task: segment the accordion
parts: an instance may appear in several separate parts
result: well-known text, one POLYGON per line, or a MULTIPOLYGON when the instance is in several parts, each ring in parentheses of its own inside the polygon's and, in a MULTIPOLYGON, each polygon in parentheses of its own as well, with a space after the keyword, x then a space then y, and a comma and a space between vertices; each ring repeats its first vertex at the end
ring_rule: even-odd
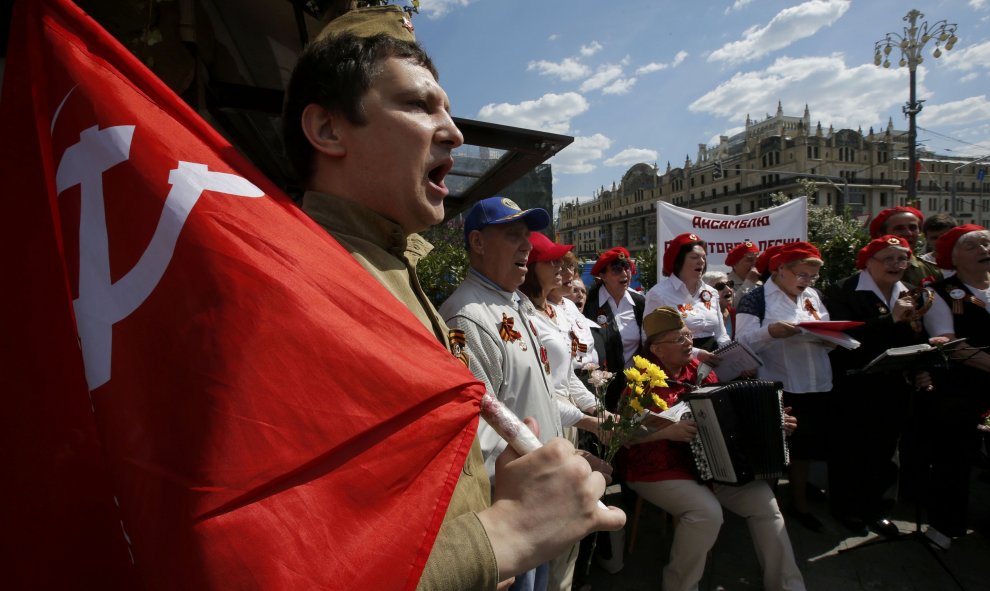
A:
POLYGON ((780 383, 758 380, 746 380, 701 388, 680 397, 689 406, 680 418, 692 419, 697 423, 698 433, 690 444, 700 480, 740 485, 756 479, 774 479, 782 476, 790 460, 783 425, 782 387, 780 383))

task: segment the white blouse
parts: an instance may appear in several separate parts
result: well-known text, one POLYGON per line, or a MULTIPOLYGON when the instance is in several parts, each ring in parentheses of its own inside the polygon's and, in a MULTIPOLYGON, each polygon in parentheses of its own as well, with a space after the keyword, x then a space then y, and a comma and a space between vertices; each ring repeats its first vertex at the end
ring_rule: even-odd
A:
POLYGON ((762 324, 757 316, 736 312, 736 340, 744 343, 760 356, 763 364, 758 371, 758 378, 783 382, 785 391, 794 393, 826 392, 832 390, 832 374, 828 354, 831 346, 817 337, 803 333, 785 338, 770 337, 768 326, 774 322, 781 321, 795 324, 802 322, 829 319, 828 312, 817 292, 811 288, 804 289, 794 302, 777 285, 772 279, 764 284, 765 316, 762 324), (809 308, 808 301, 818 317, 817 319, 809 308))
POLYGON ((584 385, 574 372, 571 356, 571 343, 568 320, 556 312, 557 308, 551 304, 547 307, 554 312, 553 320, 545 313, 536 309, 530 301, 528 316, 532 321, 539 340, 545 351, 550 368, 550 383, 560 415, 562 427, 573 426, 585 416, 584 412, 593 413, 596 407, 596 398, 584 385))
POLYGON ((690 293, 685 283, 678 276, 671 275, 650 289, 646 295, 645 315, 662 306, 669 306, 679 310, 686 325, 695 338, 715 337, 719 347, 729 344, 731 340, 726 330, 721 312, 718 305, 719 297, 718 292, 712 287, 702 282, 695 293, 690 293))

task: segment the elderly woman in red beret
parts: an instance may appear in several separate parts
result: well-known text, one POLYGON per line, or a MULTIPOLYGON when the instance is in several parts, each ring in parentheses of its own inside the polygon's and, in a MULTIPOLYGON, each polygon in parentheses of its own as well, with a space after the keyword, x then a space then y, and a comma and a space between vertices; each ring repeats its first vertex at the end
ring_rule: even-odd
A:
POLYGON ((829 482, 831 509, 836 518, 852 531, 861 532, 868 526, 879 534, 892 537, 898 535, 898 528, 887 518, 895 501, 886 491, 894 490, 898 480, 898 468, 893 459, 905 421, 912 391, 901 370, 876 373, 848 375, 850 371, 858 370, 889 348, 922 343, 926 338, 918 321, 914 301, 902 279, 911 259, 912 251, 909 241, 901 236, 889 234, 875 238, 859 251, 856 262, 858 272, 833 284, 826 294, 826 303, 832 320, 861 321, 864 325, 846 330, 847 334, 862 343, 855 349, 836 349, 830 354, 835 384, 834 405, 857 410, 843 422, 856 436, 836 432, 830 433, 829 482))
POLYGON ((784 403, 793 409, 791 413, 800 421, 801 427, 791 439, 790 486, 793 516, 810 530, 822 530, 822 524, 810 511, 806 493, 811 460, 826 460, 825 436, 826 418, 835 412, 826 407, 827 395, 832 390, 832 373, 828 355, 832 346, 818 338, 804 332, 797 326, 799 322, 829 320, 829 313, 813 285, 817 279, 823 262, 817 247, 807 242, 795 242, 781 246, 769 262, 771 277, 765 284, 752 290, 742 298, 736 312, 736 339, 750 347, 761 357, 763 364, 758 370, 758 378, 782 382, 784 391, 784 403))
POLYGON ((731 268, 728 274, 728 281, 732 282, 734 291, 733 299, 731 304, 733 308, 737 306, 742 296, 761 284, 760 274, 754 267, 760 251, 755 244, 747 240, 730 250, 725 259, 725 264, 731 268))
POLYGON ((939 267, 956 270, 956 274, 930 285, 938 295, 924 321, 925 329, 939 341, 965 337, 967 346, 955 348, 948 372, 934 374, 936 392, 932 399, 935 412, 929 412, 928 416, 935 420, 931 451, 931 473, 927 479, 931 486, 928 509, 930 527, 926 533, 935 544, 947 549, 952 538, 965 534, 969 486, 969 472, 975 452, 979 444, 975 426, 981 413, 990 407, 990 389, 986 385, 990 377, 990 354, 985 350, 990 344, 990 232, 982 226, 967 224, 949 230, 936 240, 936 261, 939 267))
POLYGON ((596 278, 596 284, 589 289, 583 313, 600 327, 604 343, 605 360, 599 365, 616 374, 606 393, 606 408, 614 410, 625 384, 623 370, 632 366, 632 357, 639 353, 641 328, 645 305, 644 295, 630 289, 630 283, 635 271, 635 264, 626 248, 617 246, 601 254, 591 270, 591 275, 596 278))
MULTIPOLYGON (((904 206, 900 206, 881 210, 869 225, 870 235, 872 239, 891 234, 904 238, 913 250, 919 247, 919 240, 925 217, 917 208, 904 206)), ((930 278, 936 280, 942 277, 940 269, 935 265, 917 257, 912 253, 909 264, 903 275, 902 282, 910 288, 919 287, 925 279, 930 278)))
POLYGON ((693 334, 694 356, 702 362, 711 361, 713 357, 710 352, 721 346, 727 345, 731 340, 726 330, 718 303, 719 295, 714 288, 704 283, 703 276, 707 269, 706 243, 698 236, 692 233, 684 233, 674 238, 666 248, 663 257, 662 274, 665 278, 647 292, 646 307, 649 312, 661 306, 668 306, 680 311, 688 330, 693 334))

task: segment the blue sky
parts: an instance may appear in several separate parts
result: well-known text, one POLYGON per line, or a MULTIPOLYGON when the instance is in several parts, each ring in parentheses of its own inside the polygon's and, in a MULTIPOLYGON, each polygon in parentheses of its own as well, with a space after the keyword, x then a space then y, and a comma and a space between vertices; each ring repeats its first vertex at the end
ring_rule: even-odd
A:
POLYGON ((929 57, 935 42, 929 42, 918 75, 918 98, 926 101, 918 119, 920 143, 941 153, 984 156, 990 152, 990 0, 915 1, 883 0, 818 0, 782 2, 765 0, 678 1, 424 0, 414 20, 417 36, 437 64, 455 115, 575 136, 575 142, 553 158, 554 200, 589 199, 602 187, 611 188, 635 162, 682 166, 686 156, 695 161, 699 143, 715 144, 719 135, 741 132, 747 115, 758 121, 775 112, 780 100, 787 115, 800 115, 808 104, 812 121, 841 128, 883 129, 891 117, 897 130, 909 127, 900 107, 908 100, 908 69, 895 67, 899 50, 894 48, 889 71, 873 65, 874 43, 890 32, 903 33, 907 11, 916 7, 931 25, 943 19, 958 24, 956 47, 938 59, 929 57))

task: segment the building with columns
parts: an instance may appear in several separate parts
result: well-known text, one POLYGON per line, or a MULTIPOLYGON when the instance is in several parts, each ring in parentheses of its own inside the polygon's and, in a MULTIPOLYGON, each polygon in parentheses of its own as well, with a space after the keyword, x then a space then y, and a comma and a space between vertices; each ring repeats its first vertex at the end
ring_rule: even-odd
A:
POLYGON ((721 136, 718 145, 699 144, 695 160, 686 155, 683 166, 675 168, 668 164, 662 173, 655 164, 638 163, 627 170, 619 183, 597 191, 592 200, 561 204, 556 225, 558 241, 575 245, 576 254, 583 258, 594 258, 600 252, 618 244, 627 247, 634 256, 656 241, 656 201, 665 201, 677 206, 712 213, 736 215, 770 207, 770 194, 780 192, 794 197, 800 194, 799 180, 805 177, 818 183, 818 192, 810 197, 810 206, 833 208, 837 213, 849 207, 853 215, 866 221, 879 210, 898 205, 913 205, 928 215, 937 212, 953 213, 962 223, 990 224, 990 181, 984 176, 989 163, 974 163, 974 159, 936 154, 918 147, 918 203, 906 204, 908 168, 906 131, 894 130, 892 118, 882 131, 823 128, 819 122, 813 125, 807 105, 801 117, 785 115, 779 102, 776 114, 757 122, 748 116, 744 131, 731 137, 721 136))

